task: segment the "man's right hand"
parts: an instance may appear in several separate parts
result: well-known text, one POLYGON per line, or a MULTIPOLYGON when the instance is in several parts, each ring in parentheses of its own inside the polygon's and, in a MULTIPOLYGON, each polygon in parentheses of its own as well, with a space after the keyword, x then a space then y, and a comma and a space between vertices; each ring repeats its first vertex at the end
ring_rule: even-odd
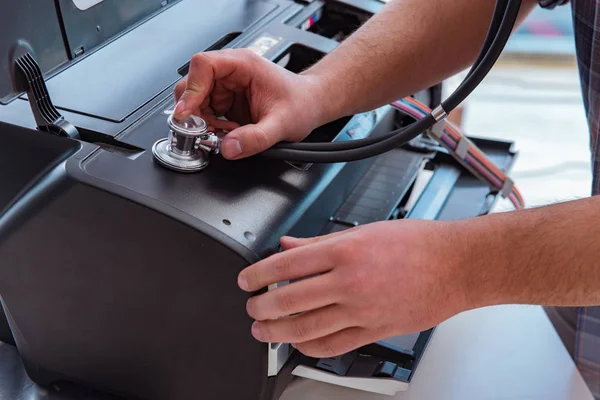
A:
POLYGON ((191 114, 199 115, 206 120, 210 127, 229 132, 224 139, 220 150, 226 159, 240 159, 260 153, 281 141, 295 142, 304 139, 310 132, 330 119, 326 113, 327 103, 318 79, 314 76, 295 74, 245 49, 199 53, 192 57, 188 76, 176 85, 175 94, 177 105, 174 111, 174 118, 185 119, 191 114), (219 119, 224 116, 227 120, 219 119))

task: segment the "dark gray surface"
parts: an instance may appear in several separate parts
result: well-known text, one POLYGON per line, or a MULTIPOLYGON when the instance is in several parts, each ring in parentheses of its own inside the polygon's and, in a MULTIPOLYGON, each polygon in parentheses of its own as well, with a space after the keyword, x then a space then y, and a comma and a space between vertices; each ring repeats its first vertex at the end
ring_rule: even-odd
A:
POLYGON ((199 389, 195 386, 200 380, 204 399, 237 398, 247 397, 258 400, 267 380, 266 363, 266 346, 254 340, 250 334, 251 321, 244 306, 249 296, 237 287, 237 274, 248 262, 213 238, 152 210, 108 193, 77 184, 56 169, 43 184, 43 192, 21 202, 0 220, 0 291, 19 350, 32 381, 46 385, 66 379, 99 390, 151 400, 194 398, 199 389), (236 385, 230 385, 232 377, 234 373, 236 385))
POLYGON ((39 386, 30 380, 27 374, 16 347, 0 342, 0 399, 5 400, 36 400, 40 399, 49 400, 124 400, 116 397, 71 384, 62 383, 46 387, 39 386))
POLYGON ((278 7, 276 2, 256 0, 184 0, 136 28, 108 46, 99 50, 48 81, 48 89, 57 108, 73 111, 117 122, 122 120, 143 105, 179 80, 178 68, 187 63, 195 53, 205 50, 224 36, 232 32, 243 31, 278 7))
POLYGON ((56 13, 54 2, 49 0, 0 0, 0 103, 6 103, 19 93, 13 93, 12 81, 10 72, 13 49, 20 41, 30 44, 42 69, 46 73, 69 60, 63 42, 59 23, 56 13))
POLYGON ((105 0, 86 10, 80 10, 72 0, 58 0, 59 4, 70 55, 74 58, 88 52, 107 41, 125 32, 140 22, 178 0, 146 0, 142 1, 136 0, 105 0))

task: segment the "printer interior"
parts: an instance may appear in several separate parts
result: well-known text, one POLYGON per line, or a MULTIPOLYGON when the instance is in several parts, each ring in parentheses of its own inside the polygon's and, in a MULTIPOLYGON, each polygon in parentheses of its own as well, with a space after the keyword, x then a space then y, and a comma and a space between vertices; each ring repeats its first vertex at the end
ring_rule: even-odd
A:
MULTIPOLYGON (((285 162, 257 157, 232 163, 213 156, 207 168, 195 174, 180 174, 155 163, 151 146, 168 135, 167 117, 172 110, 174 85, 187 74, 191 57, 197 52, 227 48, 247 48, 297 74, 317 62, 385 5, 380 0, 100 0, 0 0, 2 33, 0 37, 0 151, 0 306, 0 379, 0 399, 32 398, 42 386, 51 400, 194 398, 199 392, 207 399, 278 400, 291 380, 301 377, 388 395, 407 389, 435 329, 385 340, 332 359, 315 359, 301 355, 287 344, 260 344, 250 337, 251 320, 245 312, 246 295, 237 289, 235 277, 243 267, 279 251, 278 242, 282 235, 305 237, 334 232, 377 221, 407 218, 449 220, 488 214, 498 196, 439 148, 423 137, 377 157, 349 163, 319 164, 285 162), (21 77, 17 64, 24 56, 34 66, 28 71, 48 94, 43 100, 21 77), (51 122, 34 107, 41 102, 61 118, 51 122)), ((311 142, 333 142, 380 136, 414 121, 392 106, 338 119, 315 130, 305 140, 311 142)), ((509 171, 516 155, 511 142, 471 138, 502 170, 509 171)), ((441 101, 441 83, 413 95, 431 107, 441 101)))

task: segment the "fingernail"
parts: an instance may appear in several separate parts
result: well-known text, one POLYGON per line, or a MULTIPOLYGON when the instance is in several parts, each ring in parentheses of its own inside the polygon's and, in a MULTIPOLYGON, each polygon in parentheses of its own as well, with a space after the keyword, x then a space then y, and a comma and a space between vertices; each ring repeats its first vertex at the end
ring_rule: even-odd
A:
POLYGON ((222 151, 224 155, 228 158, 232 159, 238 157, 242 152, 241 146, 239 140, 231 138, 229 139, 226 138, 223 142, 222 145, 222 151))
POLYGON ((247 291, 248 289, 248 283, 245 275, 244 274, 240 274, 238 277, 238 285, 242 290, 247 291))
POLYGON ((261 340, 260 335, 260 329, 258 325, 258 322, 254 322, 251 329, 252 333, 252 334, 257 340, 261 340))
POLYGON ((180 100, 176 105, 176 106, 173 112, 174 115, 177 115, 185 111, 185 102, 182 100, 180 100))

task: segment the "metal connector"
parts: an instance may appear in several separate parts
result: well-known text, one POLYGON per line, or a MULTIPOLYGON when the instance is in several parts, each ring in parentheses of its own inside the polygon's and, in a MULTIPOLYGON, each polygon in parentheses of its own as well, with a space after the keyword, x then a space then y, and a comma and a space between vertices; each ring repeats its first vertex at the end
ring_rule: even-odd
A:
POLYGON ((215 154, 220 154, 220 150, 221 140, 217 135, 211 132, 208 132, 197 139, 197 147, 202 149, 210 153, 215 154))
POLYGON ((434 109, 431 113, 435 120, 439 122, 447 117, 447 113, 446 112, 440 104, 439 106, 434 109))

